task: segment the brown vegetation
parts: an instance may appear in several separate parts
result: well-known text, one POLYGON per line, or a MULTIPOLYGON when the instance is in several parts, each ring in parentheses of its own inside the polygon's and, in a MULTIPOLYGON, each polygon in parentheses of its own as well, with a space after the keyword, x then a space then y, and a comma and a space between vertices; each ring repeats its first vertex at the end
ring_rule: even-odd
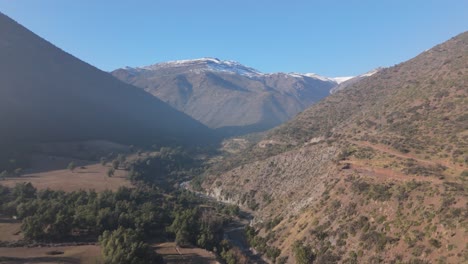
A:
POLYGON ((204 184, 208 194, 227 202, 238 204, 255 212, 254 225, 269 246, 281 248, 281 257, 287 257, 287 263, 294 263, 293 245, 298 241, 312 249, 317 263, 437 263, 462 263, 468 261, 468 209, 467 152, 468 138, 466 133, 468 57, 468 33, 464 33, 404 63, 385 69, 366 79, 362 80, 314 105, 291 121, 269 132, 260 144, 248 146, 242 153, 228 156, 213 166, 205 177, 204 184), (271 225, 280 216, 282 220, 271 225))

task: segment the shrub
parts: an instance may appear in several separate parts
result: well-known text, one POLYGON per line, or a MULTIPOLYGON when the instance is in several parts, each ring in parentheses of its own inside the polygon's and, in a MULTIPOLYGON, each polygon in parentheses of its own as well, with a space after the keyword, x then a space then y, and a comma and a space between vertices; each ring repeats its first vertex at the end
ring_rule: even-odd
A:
POLYGON ((293 252, 297 264, 310 264, 314 262, 316 258, 316 257, 310 245, 304 245, 303 242, 297 241, 293 244, 293 252))
POLYGON ((375 231, 371 231, 367 233, 366 233, 361 236, 361 241, 365 242, 368 248, 376 247, 378 251, 382 251, 384 250, 387 243, 391 241, 391 238, 387 237, 385 234, 375 231))
POLYGON ((440 248, 442 245, 440 241, 436 239, 430 239, 429 242, 431 245, 437 248, 440 248))

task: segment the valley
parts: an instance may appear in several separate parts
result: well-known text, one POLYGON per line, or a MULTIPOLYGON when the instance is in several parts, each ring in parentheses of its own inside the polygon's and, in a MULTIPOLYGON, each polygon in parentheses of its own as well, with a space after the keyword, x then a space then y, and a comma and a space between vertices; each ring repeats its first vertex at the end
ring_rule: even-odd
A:
MULTIPOLYGON (((468 264, 468 32, 463 32, 405 61, 386 67, 369 67, 365 72, 346 77, 326 77, 312 73, 261 71, 232 60, 204 57, 198 59, 170 60, 146 66, 99 69, 66 52, 0 12, 0 263, 138 264, 149 263, 267 264, 383 263, 400 264, 468 264)), ((322 49, 344 47, 345 43, 320 36, 313 42, 322 49)), ((344 60, 350 56, 333 52, 321 61, 324 66, 342 68, 341 61, 328 62, 334 56, 344 60)), ((125 38, 138 31, 140 27, 115 29, 105 25, 106 34, 119 32, 125 38)), ((359 71, 363 68, 361 49, 355 49, 361 56, 352 63, 359 71)), ((280 35, 289 31, 275 29, 275 40, 280 35)), ((126 54, 107 54, 109 60, 126 54)), ((275 47, 271 42, 260 50, 275 47)), ((193 46, 186 43, 178 48, 184 49, 193 46)), ((135 41, 132 45, 151 45, 135 41)))

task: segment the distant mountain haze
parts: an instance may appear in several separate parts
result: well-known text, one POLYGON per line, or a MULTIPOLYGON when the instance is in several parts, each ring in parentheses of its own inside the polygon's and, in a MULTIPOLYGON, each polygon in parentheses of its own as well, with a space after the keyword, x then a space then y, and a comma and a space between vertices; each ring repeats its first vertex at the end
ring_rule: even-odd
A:
POLYGON ((235 131, 243 133, 268 129, 278 125, 288 120, 300 112, 328 95, 333 87, 337 86, 338 81, 332 78, 328 78, 313 74, 279 73, 265 74, 234 61, 225 61, 214 58, 202 58, 201 59, 174 61, 156 64, 149 66, 133 68, 129 67, 118 69, 112 72, 114 76, 130 84, 136 85, 179 110, 182 111, 210 127, 222 130, 235 131))
POLYGON ((84 62, 61 50, 33 33, 6 16, 0 13, 0 120, 2 127, 0 131, 0 141, 8 142, 15 141, 58 141, 90 139, 102 139, 128 143, 169 143, 201 143, 212 136, 212 131, 183 113, 178 111, 138 88, 120 81, 108 73, 102 71, 84 62))

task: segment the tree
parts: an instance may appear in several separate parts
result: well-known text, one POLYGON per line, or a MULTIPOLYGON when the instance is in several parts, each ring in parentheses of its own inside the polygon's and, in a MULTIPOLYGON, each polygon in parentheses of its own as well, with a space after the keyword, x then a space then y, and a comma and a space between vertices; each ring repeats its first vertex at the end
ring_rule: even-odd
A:
POLYGON ((33 213, 32 215, 26 217, 23 222, 22 230, 26 239, 35 240, 47 240, 60 241, 70 236, 72 229, 72 222, 73 216, 67 205, 58 199, 43 203, 39 203, 31 204, 32 206, 36 205, 35 208, 27 208, 23 207, 21 211, 24 211, 18 213, 21 215, 25 215, 33 213))
POLYGON ((125 229, 121 227, 111 232, 106 230, 100 237, 99 241, 101 245, 103 258, 105 263, 110 264, 131 263, 129 264, 159 263, 163 263, 162 259, 154 251, 150 246, 142 241, 136 231, 132 229, 125 229))
POLYGON ((4 170, 4 171, 0 173, 0 179, 5 180, 8 176, 8 171, 4 170))
POLYGON ((115 158, 112 162, 112 168, 116 170, 117 169, 118 169, 120 165, 120 161, 116 159, 115 158))
POLYGON ((105 157, 101 157, 100 160, 101 165, 104 166, 107 164, 107 158, 105 157))
POLYGON ((18 168, 14 170, 14 175, 19 177, 20 176, 22 175, 23 169, 22 168, 18 168))
POLYGON ((22 228, 23 235, 28 239, 35 240, 43 238, 45 236, 44 231, 42 227, 42 222, 40 218, 36 216, 29 216, 23 220, 21 230, 22 228))
POLYGON ((73 162, 71 162, 69 163, 67 168, 71 171, 74 172, 75 168, 76 168, 76 164, 73 162))
POLYGON ((122 154, 119 154, 117 157, 117 159, 121 165, 123 163, 126 161, 126 157, 122 154))
POLYGON ((115 172, 115 169, 113 168, 109 168, 107 172, 107 176, 109 177, 113 177, 115 172))
POLYGON ((169 228, 168 226, 168 231, 175 233, 175 241, 177 245, 182 247, 191 245, 196 244, 197 227, 197 223, 196 219, 198 214, 196 208, 192 209, 188 209, 182 210, 175 212, 175 216, 174 220, 169 228))
POLYGON ((235 247, 232 246, 230 242, 226 240, 222 240, 219 244, 221 258, 227 263, 225 264, 245 264, 249 263, 248 259, 242 252, 239 248, 235 247))
POLYGON ((187 247, 191 245, 191 235, 189 231, 187 229, 183 228, 184 229, 179 229, 176 233, 175 241, 177 246, 183 247, 187 247))
POLYGON ((17 197, 17 199, 21 201, 29 199, 33 199, 36 198, 37 191, 35 187, 29 182, 27 183, 17 183, 13 189, 13 196, 16 197, 17 197))
POLYGON ((198 226, 199 224, 198 231, 199 233, 197 239, 197 245, 202 248, 208 249, 209 250, 213 248, 222 240, 223 236, 223 219, 217 215, 215 211, 204 210, 198 218, 198 226))

